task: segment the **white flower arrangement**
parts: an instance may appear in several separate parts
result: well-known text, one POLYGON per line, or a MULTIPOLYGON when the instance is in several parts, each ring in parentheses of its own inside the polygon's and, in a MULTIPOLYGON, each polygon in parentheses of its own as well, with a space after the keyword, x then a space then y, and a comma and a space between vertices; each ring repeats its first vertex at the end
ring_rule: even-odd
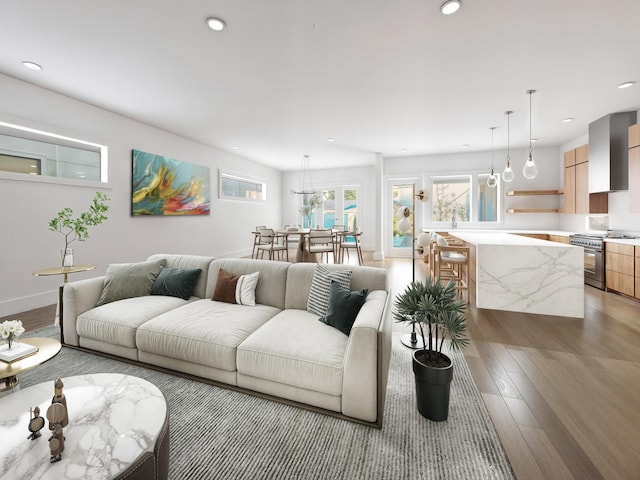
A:
POLYGON ((21 321, 19 320, 8 320, 1 323, 0 326, 0 336, 4 339, 6 339, 10 349, 15 338, 23 334, 25 330, 21 321))

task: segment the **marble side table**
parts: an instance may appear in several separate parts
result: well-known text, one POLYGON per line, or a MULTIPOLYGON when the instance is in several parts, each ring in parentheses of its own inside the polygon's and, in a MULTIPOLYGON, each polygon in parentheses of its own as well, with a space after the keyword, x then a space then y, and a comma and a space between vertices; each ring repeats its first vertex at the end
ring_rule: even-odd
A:
POLYGON ((169 446, 168 407, 164 396, 156 386, 146 380, 128 375, 103 373, 62 378, 70 422, 64 429, 65 442, 61 462, 49 463, 50 453, 48 439, 50 435, 48 421, 41 431, 42 437, 28 441, 29 409, 38 406, 43 417, 46 413, 54 393, 54 380, 27 388, 3 397, 0 402, 0 479, 58 479, 73 478, 110 479, 166 479, 168 475, 169 446))

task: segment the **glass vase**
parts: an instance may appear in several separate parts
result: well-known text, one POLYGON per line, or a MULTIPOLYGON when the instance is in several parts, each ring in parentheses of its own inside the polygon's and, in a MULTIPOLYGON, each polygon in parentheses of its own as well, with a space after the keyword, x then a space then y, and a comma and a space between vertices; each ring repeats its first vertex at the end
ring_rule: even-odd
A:
POLYGON ((74 266, 74 262, 73 249, 71 248, 67 248, 65 249, 61 249, 61 255, 62 267, 64 268, 69 267, 73 267, 74 266))
POLYGON ((15 339, 15 335, 10 333, 6 340, 6 341, 9 351, 12 347, 15 339))

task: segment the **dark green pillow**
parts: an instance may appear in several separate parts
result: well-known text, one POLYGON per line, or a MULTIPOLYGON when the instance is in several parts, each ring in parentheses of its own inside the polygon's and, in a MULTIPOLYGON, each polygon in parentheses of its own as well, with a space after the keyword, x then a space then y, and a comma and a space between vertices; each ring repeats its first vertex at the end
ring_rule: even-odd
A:
POLYGON ((202 270, 201 269, 183 270, 166 267, 160 272, 151 290, 151 295, 161 295, 178 297, 187 300, 191 297, 202 270))
POLYGON ((103 288, 99 299, 96 306, 100 306, 115 301, 123 299, 149 295, 153 285, 159 274, 166 264, 166 259, 126 264, 112 264, 108 266, 105 274, 103 288))
POLYGON ((350 291, 334 281, 331 281, 328 307, 326 315, 320 318, 321 321, 339 330, 348 336, 355 320, 368 294, 368 289, 364 289, 359 291, 350 291))

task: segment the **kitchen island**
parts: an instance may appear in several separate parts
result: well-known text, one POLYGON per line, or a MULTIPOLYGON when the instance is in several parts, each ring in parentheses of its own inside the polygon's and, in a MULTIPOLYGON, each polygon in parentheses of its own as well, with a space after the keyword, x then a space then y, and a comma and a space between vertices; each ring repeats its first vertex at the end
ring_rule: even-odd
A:
POLYGON ((475 280, 476 306, 481 308, 549 315, 584 318, 584 257, 582 248, 554 242, 505 233, 452 230, 449 234, 467 243, 472 251, 469 276, 475 280))

